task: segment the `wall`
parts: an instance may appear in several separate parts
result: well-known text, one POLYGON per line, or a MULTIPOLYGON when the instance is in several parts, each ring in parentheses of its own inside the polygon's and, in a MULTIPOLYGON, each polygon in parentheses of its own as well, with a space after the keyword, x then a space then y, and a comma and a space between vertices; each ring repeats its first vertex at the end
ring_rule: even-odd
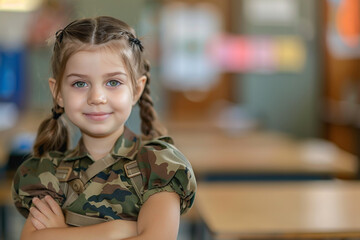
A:
MULTIPOLYGON (((319 39, 317 26, 319 17, 318 14, 318 2, 310 0, 297 0, 299 20, 298 25, 288 26, 265 26, 253 25, 244 19, 244 15, 238 14, 232 14, 235 18, 233 29, 235 33, 247 35, 267 35, 271 36, 280 35, 295 35, 305 40, 306 52, 307 57, 305 63, 304 69, 297 73, 249 74, 240 74, 236 76, 238 93, 237 98, 238 104, 246 109, 260 120, 266 128, 282 131, 300 137, 311 137, 320 135, 319 114, 319 109, 321 106, 320 96, 321 92, 320 66, 320 61, 321 52, 319 46, 319 39)), ((239 6, 232 9, 242 9, 244 1, 233 1, 234 4, 239 6)))

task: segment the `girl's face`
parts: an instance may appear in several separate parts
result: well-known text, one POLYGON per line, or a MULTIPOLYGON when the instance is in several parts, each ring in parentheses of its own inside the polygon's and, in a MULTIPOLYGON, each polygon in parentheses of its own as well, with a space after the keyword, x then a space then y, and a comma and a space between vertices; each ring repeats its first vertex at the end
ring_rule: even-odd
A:
POLYGON ((60 92, 57 101, 60 106, 64 108, 69 120, 79 128, 83 134, 92 137, 97 137, 120 136, 123 131, 124 123, 128 118, 134 105, 142 92, 146 79, 143 77, 138 80, 139 85, 133 90, 131 80, 119 55, 111 52, 100 49, 94 50, 80 51, 71 56, 66 65, 63 77, 60 92))

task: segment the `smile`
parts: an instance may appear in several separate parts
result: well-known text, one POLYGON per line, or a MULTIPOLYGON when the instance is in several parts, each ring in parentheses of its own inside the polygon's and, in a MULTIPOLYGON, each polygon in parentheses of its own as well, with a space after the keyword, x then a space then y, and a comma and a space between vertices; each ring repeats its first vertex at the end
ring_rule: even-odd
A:
POLYGON ((95 112, 91 113, 84 113, 84 114, 86 117, 87 118, 94 121, 102 121, 107 119, 111 114, 111 113, 95 112))

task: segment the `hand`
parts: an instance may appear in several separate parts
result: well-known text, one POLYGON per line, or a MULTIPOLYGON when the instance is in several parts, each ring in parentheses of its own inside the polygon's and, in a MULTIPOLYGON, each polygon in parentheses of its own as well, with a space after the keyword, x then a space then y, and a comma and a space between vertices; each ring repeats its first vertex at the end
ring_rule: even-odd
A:
POLYGON ((60 207, 56 201, 50 196, 46 196, 41 200, 38 198, 33 198, 33 204, 36 206, 30 208, 31 217, 32 215, 31 221, 34 227, 38 230, 44 229, 47 228, 68 227, 65 222, 65 219, 62 211, 60 207))

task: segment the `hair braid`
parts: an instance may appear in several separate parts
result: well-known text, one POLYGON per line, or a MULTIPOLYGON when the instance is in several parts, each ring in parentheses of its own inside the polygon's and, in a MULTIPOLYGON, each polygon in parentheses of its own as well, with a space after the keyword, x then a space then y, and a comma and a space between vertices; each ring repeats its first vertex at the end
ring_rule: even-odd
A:
POLYGON ((62 119, 58 119, 54 118, 54 112, 60 116, 65 110, 57 105, 55 105, 52 115, 41 123, 38 129, 37 136, 34 145, 33 149, 33 153, 35 157, 42 157, 46 152, 53 151, 59 151, 64 152, 67 150, 68 142, 68 132, 66 127, 62 119))
POLYGON ((157 120, 157 115, 155 110, 153 106, 153 101, 150 95, 150 66, 149 62, 145 60, 144 63, 145 75, 147 79, 143 92, 139 100, 140 111, 141 123, 141 130, 144 135, 151 138, 157 137, 165 134, 166 130, 162 127, 159 124, 157 120))

